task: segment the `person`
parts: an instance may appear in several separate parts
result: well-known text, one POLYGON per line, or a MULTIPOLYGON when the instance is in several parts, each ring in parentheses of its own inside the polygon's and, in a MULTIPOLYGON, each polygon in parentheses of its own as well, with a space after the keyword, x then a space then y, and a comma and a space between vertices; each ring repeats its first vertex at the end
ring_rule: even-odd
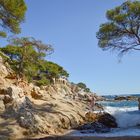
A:
POLYGON ((138 108, 140 111, 140 96, 138 99, 138 108))

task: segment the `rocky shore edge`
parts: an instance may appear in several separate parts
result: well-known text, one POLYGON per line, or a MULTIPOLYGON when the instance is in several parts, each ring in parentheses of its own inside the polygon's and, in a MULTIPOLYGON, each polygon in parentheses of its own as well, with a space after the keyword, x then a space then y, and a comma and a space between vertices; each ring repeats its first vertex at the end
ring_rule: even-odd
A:
POLYGON ((49 137, 37 139, 29 139, 32 140, 140 140, 140 137, 138 136, 126 136, 112 137, 102 137, 88 136, 51 136, 49 137))

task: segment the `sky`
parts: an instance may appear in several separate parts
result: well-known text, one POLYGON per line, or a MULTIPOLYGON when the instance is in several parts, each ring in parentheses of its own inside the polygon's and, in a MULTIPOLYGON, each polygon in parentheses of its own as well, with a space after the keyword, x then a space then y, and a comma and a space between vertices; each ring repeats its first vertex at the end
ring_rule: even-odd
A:
POLYGON ((119 5, 125 1, 123 0, 25 0, 28 8, 26 15, 25 23, 22 24, 22 32, 19 36, 31 36, 42 41, 47 44, 51 44, 55 51, 52 55, 45 59, 53 61, 59 64, 65 68, 70 74, 69 80, 76 83, 80 82, 84 82, 92 91, 98 93, 99 95, 110 94, 133 94, 140 93, 140 52, 132 52, 124 56, 120 62, 115 52, 104 51, 98 47, 98 41, 96 37, 96 32, 98 31, 100 24, 101 24, 107 21, 105 15, 106 11, 115 7, 119 5))

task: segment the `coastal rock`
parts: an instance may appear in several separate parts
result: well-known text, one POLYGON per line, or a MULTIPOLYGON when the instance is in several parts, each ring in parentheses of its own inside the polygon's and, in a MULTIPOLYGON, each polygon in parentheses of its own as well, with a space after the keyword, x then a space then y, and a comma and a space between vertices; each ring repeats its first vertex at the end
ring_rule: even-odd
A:
POLYGON ((116 128, 117 126, 116 120, 113 116, 108 113, 101 113, 100 115, 99 113, 98 122, 99 122, 110 128, 116 128))
POLYGON ((138 99, 136 96, 127 96, 127 100, 133 100, 134 101, 138 99))
POLYGON ((113 99, 116 101, 121 101, 125 100, 132 101, 139 99, 138 98, 134 96, 117 96, 113 99))
POLYGON ((95 103, 94 110, 99 111, 103 111, 104 109, 104 108, 101 104, 97 103, 95 103))
POLYGON ((78 127, 77 130, 80 130, 81 133, 95 133, 93 132, 101 133, 105 133, 110 131, 110 128, 106 126, 99 122, 94 122, 92 123, 85 124, 83 125, 78 127))
POLYGON ((102 133, 109 132, 111 128, 116 128, 117 126, 117 124, 115 118, 109 114, 104 112, 102 113, 97 113, 89 112, 85 114, 85 118, 87 123, 84 124, 79 126, 76 128, 74 129, 79 130, 80 130, 81 133, 95 133, 93 132, 102 133))
POLYGON ((138 108, 140 111, 140 98, 138 98, 138 108))
POLYGON ((116 120, 113 116, 108 113, 103 112, 101 113, 97 113, 89 112, 85 114, 85 118, 87 122, 95 122, 96 121, 110 128, 116 128, 117 126, 116 120))
MULTIPOLYGON (((80 89, 74 86, 67 82, 68 83, 61 82, 41 88, 38 87, 21 79, 17 79, 13 77, 5 78, 12 72, 10 68, 5 66, 2 60, 0 60, 0 64, 4 66, 0 70, 1 74, 0 91, 0 106, 1 104, 0 113, 0 125, 4 127, 0 127, 1 131, 10 130, 10 134, 5 137, 11 138, 14 135, 13 140, 19 133, 23 132, 22 136, 23 135, 29 136, 41 134, 46 134, 55 135, 61 134, 67 130, 75 128, 82 125, 86 123, 92 123, 96 122, 97 114, 87 113, 85 116, 85 112, 89 110, 89 101, 87 101, 89 93, 79 94, 80 89), (3 125, 4 122, 7 125, 3 125)), ((101 106, 96 104, 95 107, 100 108, 101 106)), ((91 124, 94 126, 95 128, 95 124, 91 124)), ((97 126, 96 129, 97 132, 97 126)))
POLYGON ((128 99, 124 96, 117 96, 113 99, 116 100, 121 101, 122 100, 126 100, 128 99))
POLYGON ((85 118, 87 122, 91 122, 96 121, 97 117, 97 113, 89 112, 88 111, 85 115, 85 118))

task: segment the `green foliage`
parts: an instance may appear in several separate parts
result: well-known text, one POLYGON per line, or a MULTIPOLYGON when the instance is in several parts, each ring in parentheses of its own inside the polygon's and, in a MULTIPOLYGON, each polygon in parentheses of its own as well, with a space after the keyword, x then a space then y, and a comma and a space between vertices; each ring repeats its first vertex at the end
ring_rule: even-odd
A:
MULTIPOLYGON (((6 47, 0 48, 0 55, 3 57, 4 61, 9 63, 12 69, 16 72, 19 77, 26 78, 29 82, 33 82, 40 86, 52 83, 54 77, 56 79, 62 76, 68 77, 69 75, 62 67, 55 63, 46 61, 45 58, 46 56, 51 54, 53 51, 53 49, 51 45, 42 43, 42 41, 34 39, 34 38, 23 37, 21 38, 13 38, 9 40, 10 43, 6 47)), ((27 9, 24 0, 0 0, 0 20, 1 26, 0 37, 6 37, 7 33, 3 30, 7 29, 6 30, 16 34, 20 33, 20 23, 24 21, 24 19, 25 13, 27 9)))
POLYGON ((77 86, 83 89, 84 89, 85 92, 91 92, 89 88, 87 88, 86 84, 85 84, 81 82, 77 84, 77 86))
MULTIPOLYGON (((40 63, 40 65, 38 75, 39 78, 42 79, 45 77, 47 80, 47 84, 53 83, 53 79, 57 79, 63 76, 66 77, 70 76, 69 75, 67 72, 67 71, 64 70, 63 67, 62 67, 59 65, 53 62, 48 61, 44 60, 40 63)), ((40 82, 44 82, 44 80, 42 81, 41 79, 40 82)))
POLYGON ((28 48, 24 47, 20 47, 9 45, 3 48, 1 48, 1 51, 9 57, 9 59, 7 59, 7 60, 11 66, 13 70, 14 70, 18 73, 17 74, 21 76, 22 75, 32 75, 37 68, 36 67, 35 63, 36 63, 35 59, 37 59, 38 55, 36 51, 34 50, 32 46, 28 46, 28 48), (10 58, 10 62, 9 60, 10 58))
POLYGON ((140 1, 136 1, 130 2, 132 1, 126 1, 121 5, 113 9, 107 11, 106 15, 108 22, 105 23, 100 25, 99 31, 97 33, 97 37, 99 40, 98 44, 100 45, 98 46, 105 50, 111 49, 119 51, 119 54, 123 55, 124 54, 131 50, 140 50, 139 46, 140 44, 140 1))
POLYGON ((15 38, 15 39, 10 40, 11 44, 6 46, 7 47, 0 48, 0 51, 6 55, 7 57, 6 61, 8 61, 11 66, 11 67, 20 77, 25 78, 30 82, 32 81, 38 85, 39 86, 48 84, 52 83, 54 77, 56 79, 62 76, 68 77, 69 75, 62 67, 55 63, 48 61, 45 60, 46 55, 51 54, 53 50, 53 48, 49 45, 43 44, 41 41, 33 39, 34 38, 15 38))
POLYGON ((76 85, 79 86, 81 88, 85 89, 86 88, 86 84, 85 84, 81 82, 76 85))
POLYGON ((45 69, 48 73, 48 77, 58 78, 62 76, 68 77, 70 75, 63 69, 64 68, 53 62, 47 61, 45 62, 44 63, 45 69))
POLYGON ((39 79, 35 81, 35 84, 38 86, 47 85, 51 84, 50 80, 46 78, 45 74, 44 76, 43 76, 39 79))
MULTIPOLYGON (((24 18, 26 10, 27 9, 24 0, 0 0, 0 18, 1 26, 2 28, 7 30, 13 33, 20 33, 20 26, 19 28, 20 23, 24 21, 24 18)), ((6 37, 6 32, 2 31, 0 31, 0 36, 2 37, 6 37)))
POLYGON ((85 92, 91 92, 89 88, 87 88, 86 87, 85 92))

